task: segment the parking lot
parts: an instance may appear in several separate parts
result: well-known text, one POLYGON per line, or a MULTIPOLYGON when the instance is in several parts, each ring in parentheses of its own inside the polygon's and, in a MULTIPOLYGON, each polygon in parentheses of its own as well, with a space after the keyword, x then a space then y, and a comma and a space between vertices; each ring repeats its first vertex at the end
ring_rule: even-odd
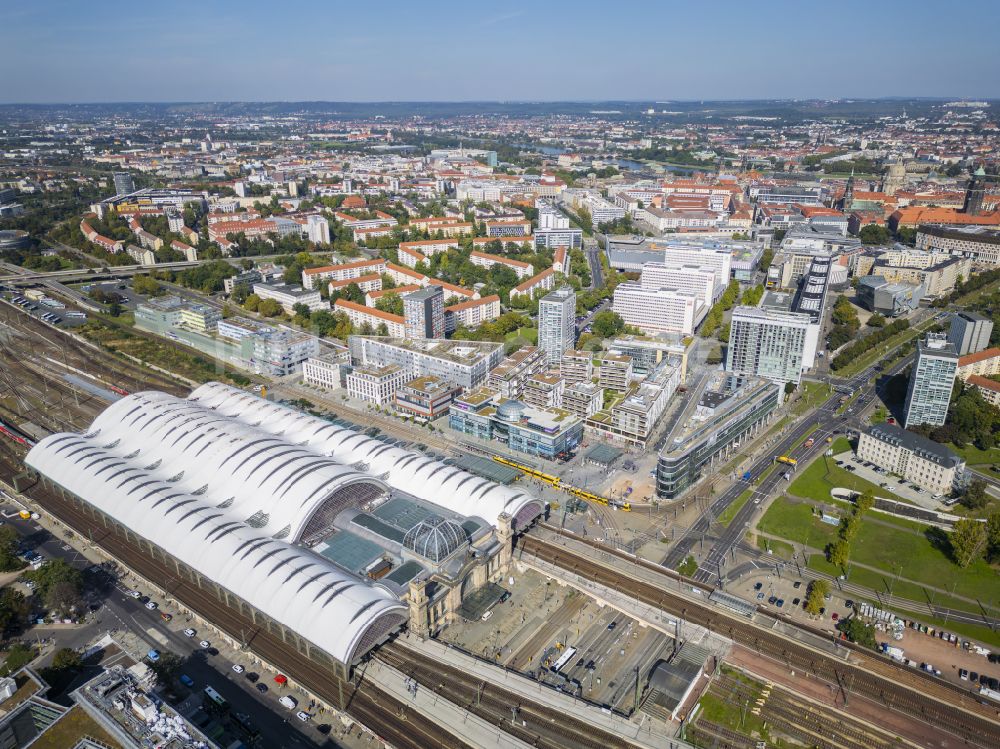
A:
POLYGON ((834 456, 836 463, 848 471, 884 489, 886 493, 886 498, 896 499, 930 509, 938 510, 944 508, 940 497, 936 498, 929 491, 919 487, 872 464, 861 461, 851 450, 834 456))

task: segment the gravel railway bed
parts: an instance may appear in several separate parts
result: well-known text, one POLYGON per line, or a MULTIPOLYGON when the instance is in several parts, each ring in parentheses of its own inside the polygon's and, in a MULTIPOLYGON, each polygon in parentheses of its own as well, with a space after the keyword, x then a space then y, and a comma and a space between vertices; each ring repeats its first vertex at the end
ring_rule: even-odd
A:
MULTIPOLYGON (((1000 747, 1000 725, 996 724, 997 711, 979 702, 974 696, 930 677, 925 678, 909 669, 905 671, 852 648, 853 663, 841 661, 755 624, 721 608, 682 597, 660 586, 634 578, 568 549, 527 534, 520 539, 521 553, 528 553, 598 583, 623 591, 641 600, 726 637, 796 671, 803 671, 858 696, 869 699, 890 709, 927 722, 978 746, 1000 747)), ((625 554, 624 558, 634 563, 632 556, 625 554)))
POLYGON ((496 725, 503 725, 505 730, 530 745, 546 748, 630 749, 634 745, 622 738, 564 713, 554 714, 552 709, 529 701, 524 697, 491 683, 482 681, 456 667, 444 664, 398 643, 387 643, 376 652, 375 657, 409 676, 441 696, 496 725), (511 726, 512 707, 517 707, 517 722, 511 726))

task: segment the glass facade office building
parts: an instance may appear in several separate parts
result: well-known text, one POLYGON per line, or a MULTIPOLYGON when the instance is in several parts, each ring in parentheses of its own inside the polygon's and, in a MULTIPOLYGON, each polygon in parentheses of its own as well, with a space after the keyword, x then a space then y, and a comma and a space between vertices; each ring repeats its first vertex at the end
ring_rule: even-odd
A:
POLYGON ((689 430, 679 427, 680 432, 669 436, 667 444, 659 456, 656 471, 656 496, 665 499, 675 499, 701 478, 703 468, 719 457, 725 456, 744 436, 762 427, 781 402, 781 387, 778 383, 759 378, 720 373, 722 380, 716 384, 710 383, 701 394, 698 411, 704 415, 700 424, 689 430))

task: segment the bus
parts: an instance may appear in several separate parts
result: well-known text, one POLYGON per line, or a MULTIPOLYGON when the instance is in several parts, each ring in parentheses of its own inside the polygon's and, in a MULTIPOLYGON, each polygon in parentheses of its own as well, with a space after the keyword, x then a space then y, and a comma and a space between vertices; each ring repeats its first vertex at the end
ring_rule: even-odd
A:
POLYGON ((218 705, 222 706, 226 705, 226 700, 215 690, 210 686, 206 686, 204 689, 204 693, 214 702, 218 705))
POLYGON ((554 673, 558 673, 573 657, 577 652, 576 648, 571 647, 567 647, 563 653, 553 664, 549 669, 554 673))
POLYGON ((783 455, 776 458, 776 461, 793 466, 793 467, 797 465, 797 460, 788 456, 783 455))

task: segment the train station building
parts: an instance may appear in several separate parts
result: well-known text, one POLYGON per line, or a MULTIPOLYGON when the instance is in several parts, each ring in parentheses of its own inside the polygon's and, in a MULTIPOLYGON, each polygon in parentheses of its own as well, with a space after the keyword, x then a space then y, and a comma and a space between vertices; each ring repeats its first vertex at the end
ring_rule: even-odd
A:
POLYGON ((544 502, 514 486, 501 485, 385 439, 371 437, 347 424, 310 415, 216 382, 200 386, 186 399, 159 392, 133 393, 105 409, 84 433, 53 434, 36 444, 24 462, 40 475, 45 486, 161 564, 317 662, 345 676, 374 647, 407 624, 413 631, 430 634, 502 594, 499 584, 510 562, 512 538, 545 512, 544 502))

